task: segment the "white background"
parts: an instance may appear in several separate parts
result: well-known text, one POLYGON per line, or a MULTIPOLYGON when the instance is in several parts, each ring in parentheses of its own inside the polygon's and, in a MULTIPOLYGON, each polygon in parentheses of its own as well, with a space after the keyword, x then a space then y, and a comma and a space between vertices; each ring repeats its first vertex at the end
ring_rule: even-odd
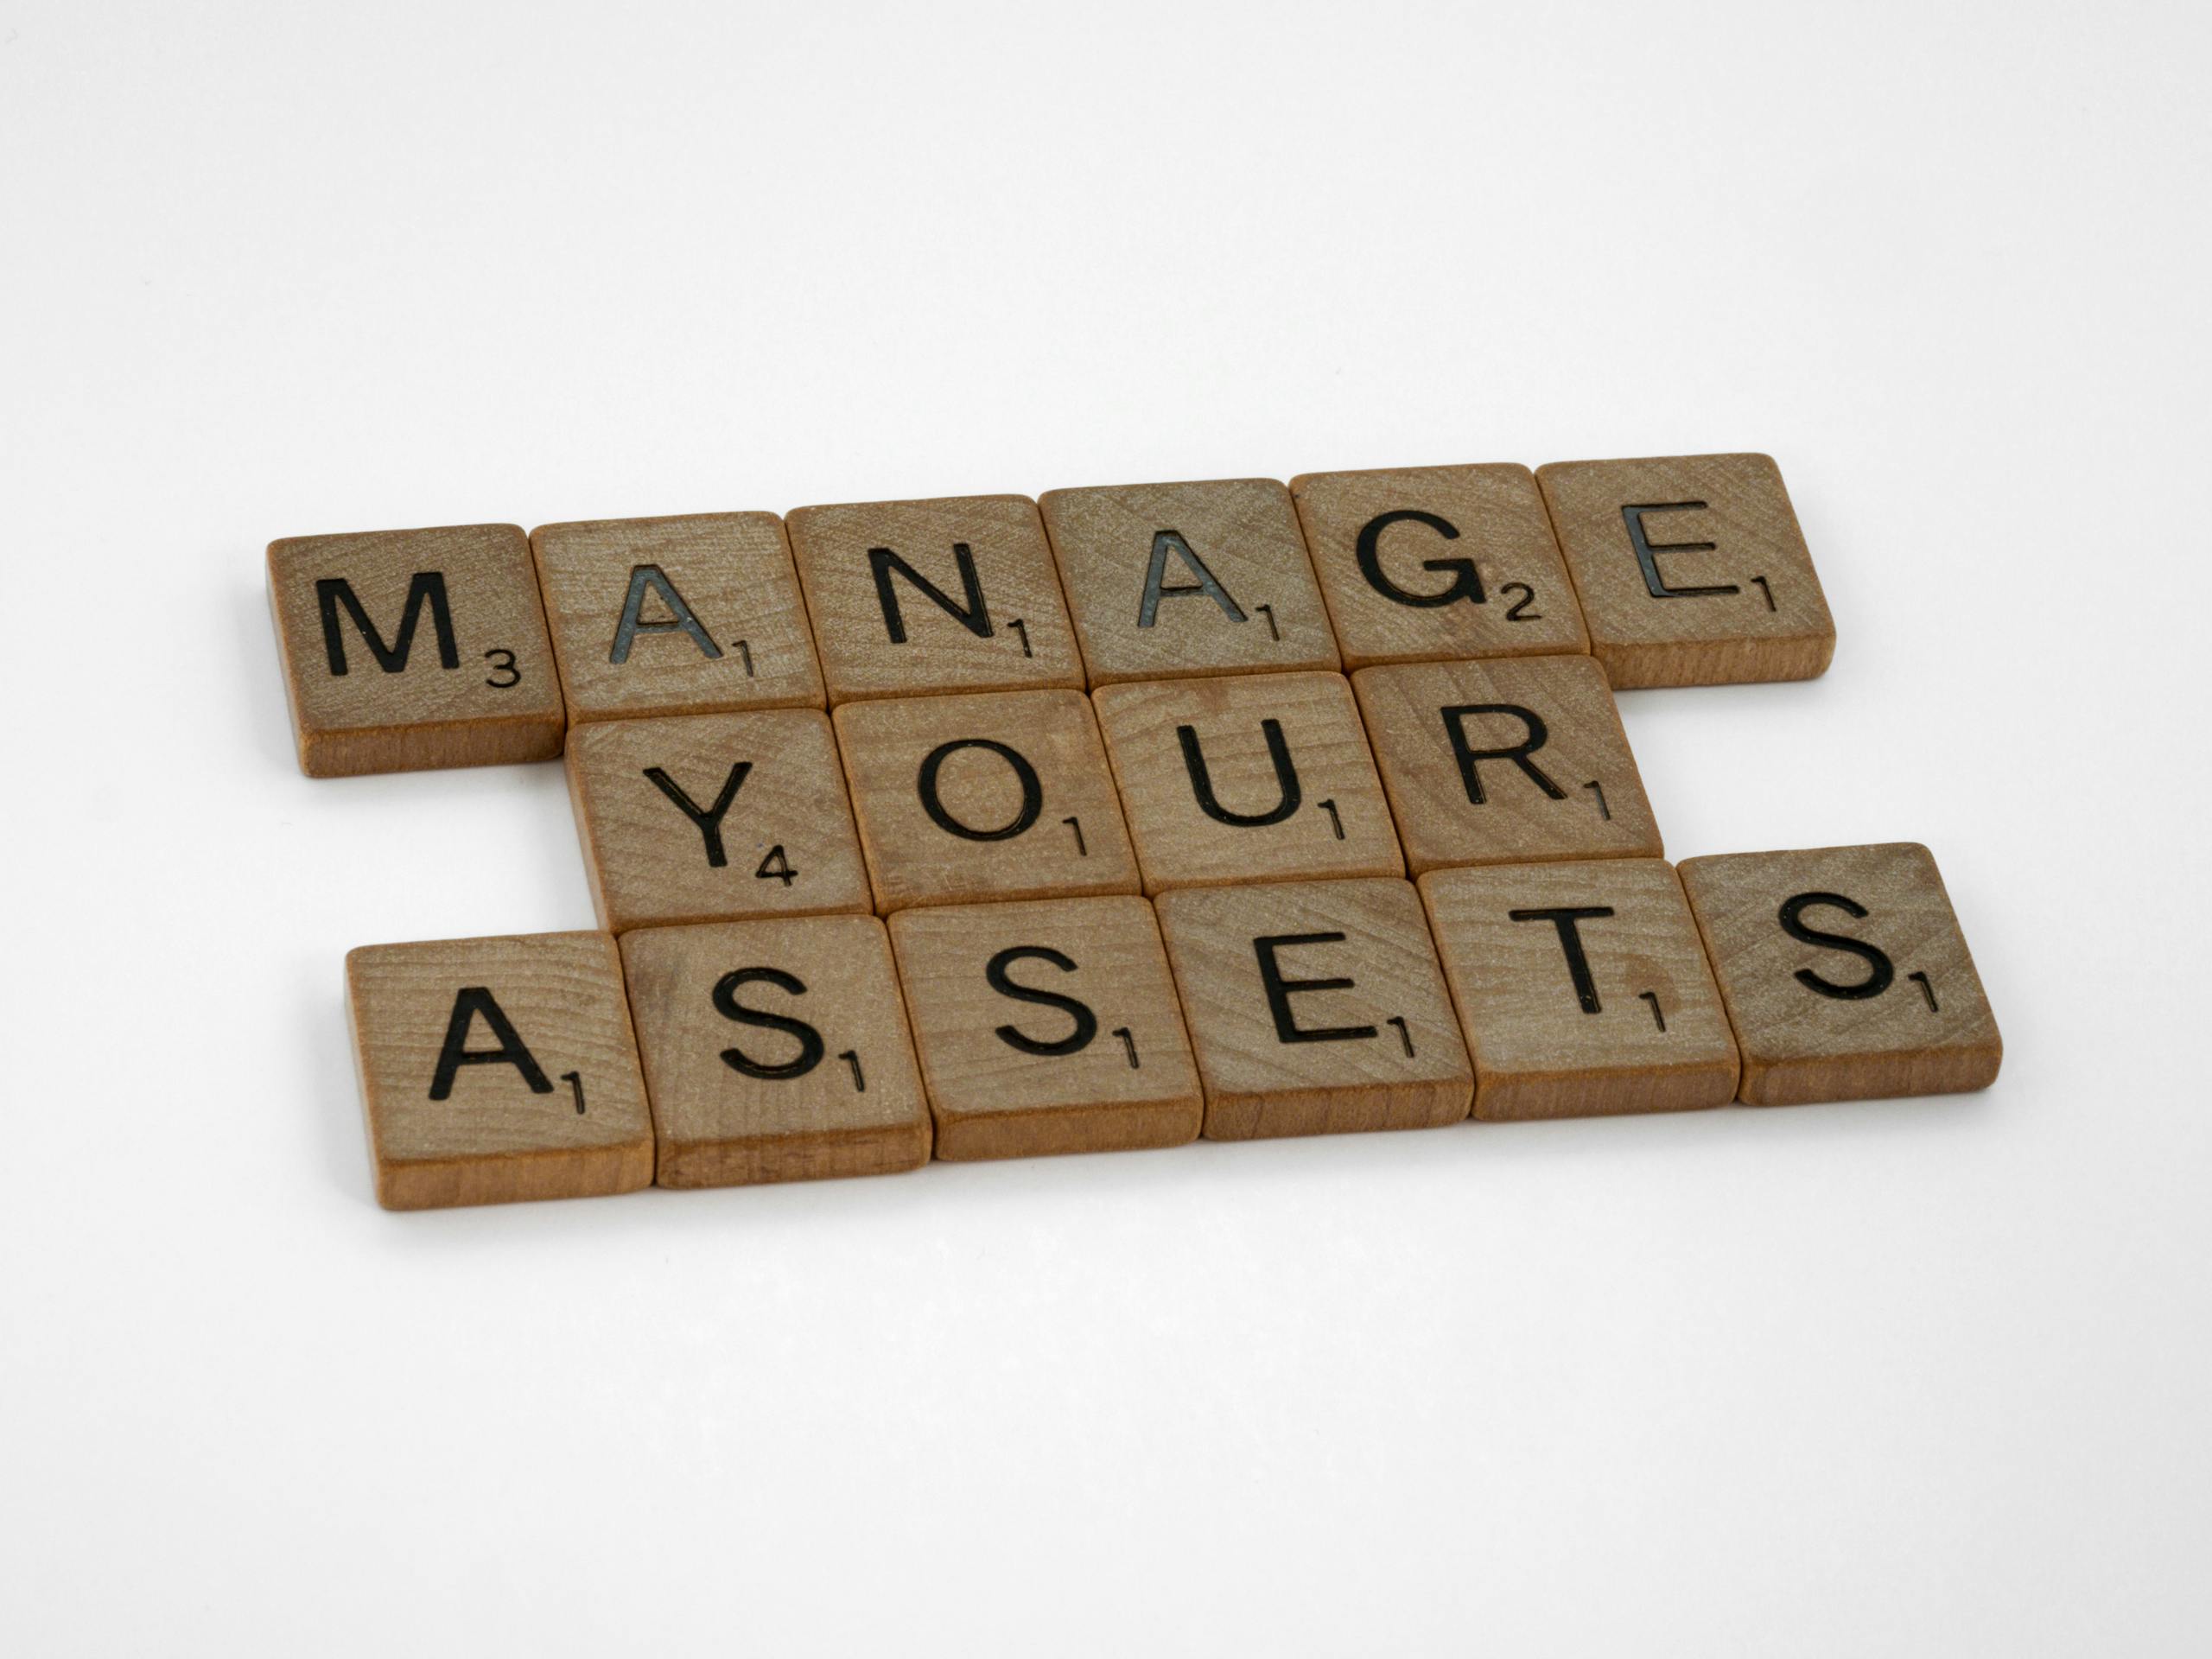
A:
POLYGON ((2 3, 0 17, 0 502, 7 581, 4 1042, 0 1214, 0 1646, 26 1654, 919 1653, 2183 1654, 2212 1625, 2205 762, 2212 40, 2200 4, 1149 8, 2 3), (1984 1096, 1346 1137, 927 1170, 893 1179, 397 1217, 374 1207, 340 1002, 340 957, 358 943, 589 926, 593 917, 557 765, 312 783, 296 771, 261 582, 275 536, 491 519, 559 519, 1401 464, 1737 449, 1779 457, 1840 625, 1835 667, 1820 683, 1624 695, 1621 704, 1671 855, 1920 838, 1938 854, 2008 1042, 2003 1078, 1984 1096))

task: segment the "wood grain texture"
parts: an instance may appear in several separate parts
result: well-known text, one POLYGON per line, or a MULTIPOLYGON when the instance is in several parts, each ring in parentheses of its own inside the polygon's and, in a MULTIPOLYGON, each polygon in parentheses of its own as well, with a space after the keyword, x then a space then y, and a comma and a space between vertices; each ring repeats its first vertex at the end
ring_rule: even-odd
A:
POLYGON ((1147 891, 1260 880, 1403 875, 1404 868, 1393 823, 1348 681, 1334 673, 1297 673, 1123 683, 1103 688, 1092 696, 1147 891))
POLYGON ((788 515, 791 537, 833 702, 893 696, 1085 685, 1080 656, 1036 504, 1025 495, 999 495, 803 507, 788 515))
POLYGON ((918 1167, 930 1158, 931 1125, 884 927, 874 916, 833 916, 638 930, 622 937, 621 949, 658 1140, 658 1184, 672 1187, 703 1187, 883 1173, 918 1167))
POLYGON ((1778 467, 1764 454, 1734 454, 1550 464, 1536 474, 1579 595, 1593 650, 1618 689, 1804 679, 1825 671, 1836 643, 1834 624, 1778 467))
POLYGON ((634 1192, 654 1179, 653 1135, 614 942, 605 933, 575 932, 359 947, 346 957, 346 998, 380 1205, 407 1210, 634 1192))
POLYGON ((1589 656, 1394 664, 1360 670, 1352 681, 1409 867, 1414 873, 1460 865, 1661 855, 1662 840, 1603 669, 1589 656))
POLYGON ((1173 677, 1338 668, 1337 648, 1287 489, 1274 480, 1237 480, 1055 490, 1039 499, 1091 685, 1173 677), (1147 607, 1147 587, 1157 588, 1157 600, 1147 607))
POLYGON ((477 524, 280 539, 269 544, 267 556, 270 596, 301 766, 308 776, 327 777, 539 760, 560 754, 566 719, 526 539, 515 524, 477 524))
POLYGON ((1173 890, 1154 901, 1206 1096, 1205 1136, 1239 1139, 1440 1126, 1465 1118, 1471 1102, 1473 1075, 1415 891, 1407 881, 1377 879, 1173 890))
POLYGON ((1763 1105, 1968 1091, 1988 1086, 2002 1065, 2002 1039, 1933 856, 1917 843, 1888 843, 1796 851, 1720 855, 1688 860, 1679 868, 1743 1057, 1740 1100, 1763 1105))
POLYGON ((1080 691, 1054 690, 943 696, 846 703, 832 716, 878 912, 887 914, 912 906, 1138 892, 1140 878, 1090 702, 1080 691))
POLYGON ((1681 885, 1665 861, 1654 859, 1512 865, 1432 871, 1419 886, 1478 1077, 1473 1116, 1481 1119, 1529 1119, 1672 1110, 1719 1106, 1734 1098, 1738 1074, 1737 1046, 1681 885))
POLYGON ((1141 897, 1103 897, 902 911, 888 925, 936 1128, 936 1157, 957 1160, 1176 1146, 1199 1134, 1205 1103, 1152 906, 1141 897))
POLYGON ((1338 472, 1301 475, 1291 480, 1291 493, 1346 671, 1389 662, 1587 652, 1589 639, 1535 477, 1524 465, 1486 464, 1338 472))
POLYGON ((566 753, 568 779, 599 919, 610 931, 712 920, 870 911, 872 899, 829 717, 817 709, 594 721, 573 728, 566 753))
POLYGON ((631 716, 823 706, 823 683, 781 522, 772 512, 747 512, 562 523, 538 527, 531 537, 572 723, 631 716))

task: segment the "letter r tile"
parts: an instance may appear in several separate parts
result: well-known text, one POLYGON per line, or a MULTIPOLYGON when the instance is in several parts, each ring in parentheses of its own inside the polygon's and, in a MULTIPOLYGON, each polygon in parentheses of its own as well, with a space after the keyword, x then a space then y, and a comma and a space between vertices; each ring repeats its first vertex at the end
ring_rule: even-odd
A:
POLYGON ((310 776, 326 777, 545 760, 560 753, 565 720, 537 588, 524 532, 512 524, 478 524, 422 530, 315 536, 277 540, 267 549, 270 594, 302 769, 310 776))
POLYGON ((1589 656, 1390 664, 1360 670, 1352 680, 1410 869, 1415 874, 1452 866, 1572 859, 1660 856, 1662 845, 1605 673, 1589 656))

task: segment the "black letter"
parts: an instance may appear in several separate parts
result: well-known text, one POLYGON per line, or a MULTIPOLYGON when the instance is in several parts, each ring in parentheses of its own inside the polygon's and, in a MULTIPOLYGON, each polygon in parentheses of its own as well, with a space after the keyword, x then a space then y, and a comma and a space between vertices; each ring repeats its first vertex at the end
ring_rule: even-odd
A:
POLYGON ((1809 892, 1791 897, 1781 905, 1777 918, 1785 934, 1803 943, 1840 950, 1862 958, 1868 965, 1867 977, 1855 984, 1837 984, 1807 969, 1797 969, 1795 976, 1808 988, 1822 995, 1839 1000, 1863 1000, 1880 995, 1894 982, 1895 971, 1891 959, 1878 947, 1860 940, 1815 929, 1802 921, 1802 911, 1818 906, 1837 907, 1855 918, 1868 916, 1868 909, 1843 895, 1824 892, 1809 892))
POLYGON ((633 566, 625 603, 609 657, 611 664, 624 664, 629 658, 636 635, 682 632, 687 633, 705 656, 711 659, 721 657, 721 652, 658 565, 648 563, 633 566), (670 620, 648 622, 640 620, 642 605, 648 591, 657 592, 671 614, 670 620))
POLYGON ((1145 588, 1141 600, 1138 626, 1147 628, 1155 626, 1157 607, 1162 596, 1180 596, 1203 593, 1211 597, 1233 622, 1245 622, 1246 614, 1217 581, 1178 531, 1163 530, 1155 533, 1145 588), (1171 550, 1179 556, 1198 580, 1192 583, 1163 586, 1166 556, 1171 550))
POLYGON ((1613 917, 1616 912, 1611 907, 1550 908, 1547 909, 1518 909, 1509 912, 1509 918, 1517 922, 1548 920, 1554 924, 1581 1008, 1586 1014, 1595 1014, 1602 1011, 1599 993, 1580 936, 1578 924, 1580 920, 1613 917))
POLYGON ((315 587, 329 669, 334 677, 344 677, 349 672, 343 638, 339 626, 339 609, 341 605, 385 673, 401 672, 406 667, 421 611, 426 604, 430 608, 442 669, 456 669, 460 664, 442 572, 416 572, 405 596, 405 608, 392 646, 387 649, 349 583, 343 578, 319 578, 315 587))
POLYGON ((959 606, 890 548, 880 547, 869 549, 868 558, 891 644, 906 644, 907 635, 899 603, 889 577, 893 569, 977 637, 988 639, 994 632, 969 545, 956 542, 953 550, 967 604, 959 606))
POLYGON ((1510 760, 1551 799, 1566 799, 1566 792, 1528 757, 1548 741, 1547 724, 1533 711, 1517 705, 1501 704, 1455 705, 1440 709, 1452 743, 1470 804, 1483 804, 1486 799, 1478 776, 1478 763, 1483 760, 1510 760), (1479 750, 1470 749, 1465 730, 1465 720, 1470 715, 1508 715, 1522 720, 1526 729, 1525 741, 1518 747, 1479 750))
POLYGON ((1734 594, 1741 590, 1735 585, 1707 586, 1675 588, 1668 587, 1660 571, 1656 555, 1668 550, 1713 550, 1717 544, 1708 542, 1653 544, 1649 541, 1642 516, 1647 512, 1702 510, 1707 505, 1703 500, 1670 503, 1624 505, 1621 510, 1649 594, 1656 598, 1734 594))
POLYGON ((1223 807, 1217 799, 1195 728, 1188 724, 1179 724, 1176 732, 1198 804, 1207 816, 1222 823, 1237 827, 1262 827, 1281 823, 1292 815, 1302 802, 1302 789, 1279 721, 1270 716, 1261 721, 1262 729, 1279 784, 1279 803, 1263 812, 1250 814, 1235 812, 1223 807))
POLYGON ((920 765, 917 789, 927 816, 943 830, 963 838, 982 842, 1006 840, 1017 836, 1034 823, 1042 808, 1041 784, 1033 768, 1020 753, 1002 743, 989 739, 974 738, 947 741, 931 751, 920 765), (1001 756, 1013 767, 1022 791, 1021 804, 1014 818, 996 830, 977 830, 955 819, 944 807, 938 794, 938 775, 944 760, 958 750, 973 747, 987 750, 1001 756))
POLYGON ((551 1093, 553 1086, 486 987, 468 987, 457 992, 429 1094, 429 1100, 442 1101, 450 1097, 458 1069, 463 1065, 499 1064, 513 1065, 532 1093, 551 1093), (465 1046, 474 1020, 480 1015, 500 1046, 496 1049, 470 1052, 465 1046))
POLYGON ((1278 1039, 1283 1044, 1373 1039, 1378 1032, 1373 1025, 1306 1028, 1298 1027, 1288 1000, 1294 992, 1354 988, 1356 982, 1351 977, 1295 980, 1284 978, 1276 958, 1276 950, 1282 946, 1340 942, 1347 937, 1341 931, 1255 938, 1253 941, 1278 1039))
POLYGON ((753 764, 741 760, 733 764, 720 793, 710 807, 702 810, 662 767, 647 767, 643 773, 696 824, 703 836, 709 866, 720 868, 728 864, 721 834, 721 822, 753 764))
POLYGON ((798 1018, 746 1007, 736 1001, 736 992, 749 982, 766 982, 794 995, 805 993, 807 987, 794 976, 772 968, 755 967, 727 972, 715 984, 711 994, 714 1007, 728 1019, 742 1024, 785 1032, 798 1040, 800 1046, 798 1056, 788 1062, 772 1065, 755 1061, 734 1047, 721 1052, 721 1059, 743 1075, 764 1080, 788 1080, 804 1077, 822 1061, 826 1047, 817 1029, 798 1018))
POLYGON ((1371 587, 1386 598, 1402 605, 1418 607, 1440 607, 1463 598, 1478 606, 1487 602, 1475 562, 1469 558, 1422 560, 1421 568, 1431 571, 1459 573, 1452 582, 1440 592, 1419 595, 1399 588, 1384 575, 1378 558, 1381 531, 1396 522, 1415 522, 1430 528, 1446 539, 1457 539, 1461 532, 1446 519, 1426 512, 1408 509, 1384 512, 1370 520, 1359 532, 1357 547, 1357 564, 1371 587))
POLYGON ((1042 960, 1064 971, 1075 971, 1077 964, 1063 953, 1046 946, 1020 946, 1003 949, 990 958, 986 969, 987 981, 995 990, 1011 998, 1061 1008, 1071 1015, 1075 1024, 1068 1036, 1050 1043, 1030 1038, 1009 1023, 995 1027, 995 1034, 1007 1045, 1023 1052, 1043 1056, 1060 1056, 1077 1052, 1090 1044, 1098 1028, 1096 1014, 1080 1000, 1063 994, 1021 986, 1011 981, 1007 969, 1013 962, 1027 959, 1042 960))

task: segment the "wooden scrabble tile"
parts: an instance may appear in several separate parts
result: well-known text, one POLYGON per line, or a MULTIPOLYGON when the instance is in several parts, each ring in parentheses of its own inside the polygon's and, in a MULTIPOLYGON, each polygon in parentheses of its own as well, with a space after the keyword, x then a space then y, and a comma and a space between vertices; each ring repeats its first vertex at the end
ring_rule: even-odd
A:
POLYGON ((568 778, 601 925, 617 932, 644 925, 871 910, 871 897, 829 717, 817 709, 778 709, 748 713, 594 721, 572 729, 567 753, 568 778))
POLYGON ((531 537, 571 722, 645 715, 823 706, 823 680, 781 522, 772 512, 743 512, 551 524, 533 531, 531 537))
POLYGON ((1084 685, 1080 658, 1036 504, 1026 496, 1001 495, 804 507, 789 514, 790 533, 833 702, 893 696, 1084 685))
POLYGON ((359 947, 346 956, 347 1001, 380 1205, 406 1210, 632 1192, 652 1183, 654 1169, 653 1134, 615 944, 606 933, 576 932, 359 947))
POLYGON ((918 697, 842 704, 833 717, 877 908, 882 914, 912 906, 1139 891, 1137 868, 1090 702, 1078 691, 1057 690, 918 697))
POLYGON ((1337 673, 1299 673, 1124 683, 1103 688, 1092 696, 1147 893, 1255 880, 1404 874, 1397 839, 1350 684, 1337 673))
POLYGON ((1164 677, 1338 667, 1338 652, 1287 493, 1275 480, 1243 480, 1054 490, 1039 499, 1092 685, 1164 677))
POLYGON ((1352 681, 1409 866, 1415 874, 1449 866, 1661 855, 1663 847, 1604 671, 1591 657, 1559 657, 1384 665, 1358 671, 1352 681))
POLYGON ((315 536, 277 540, 268 548, 270 595, 302 771, 323 777, 538 760, 559 755, 566 721, 526 539, 514 524, 477 524, 421 530, 315 536))
POLYGON ((1346 671, 1378 663, 1586 652, 1590 649, 1582 616, 1532 472, 1516 463, 1326 473, 1294 477, 1289 486, 1346 671))
POLYGON ((1679 869, 1741 1051, 1741 1100, 1762 1105, 1966 1091, 1993 1083, 2003 1058, 2000 1035, 1933 856, 1918 843, 1891 843, 1797 851, 1722 855, 1686 860, 1679 869))
POLYGON ((1466 1117, 1471 1105, 1473 1077, 1415 889, 1403 880, 1370 879, 1173 890, 1154 901, 1206 1096, 1205 1136, 1238 1139, 1444 1125, 1466 1117))
POLYGON ((982 1159, 1182 1145, 1199 1134, 1204 1101, 1152 906, 1142 898, 1118 896, 906 910, 888 922, 936 1128, 936 1155, 942 1160, 982 1159))
POLYGON ((1662 860, 1641 859, 1512 865, 1433 871, 1419 885, 1478 1077, 1473 1115, 1479 1119, 1528 1119, 1671 1110, 1723 1105, 1736 1094, 1738 1051, 1695 925, 1675 873, 1662 860))
POLYGON ((1550 464, 1536 474, 1578 593, 1593 650, 1618 688, 1804 679, 1825 671, 1835 645, 1834 626, 1777 467, 1764 454, 1738 454, 1550 464))
POLYGON ((918 1167, 929 1160, 931 1128, 884 926, 874 916, 834 916, 643 929, 624 935, 620 944, 658 1141, 658 1184, 669 1187, 701 1187, 880 1173, 918 1167))

